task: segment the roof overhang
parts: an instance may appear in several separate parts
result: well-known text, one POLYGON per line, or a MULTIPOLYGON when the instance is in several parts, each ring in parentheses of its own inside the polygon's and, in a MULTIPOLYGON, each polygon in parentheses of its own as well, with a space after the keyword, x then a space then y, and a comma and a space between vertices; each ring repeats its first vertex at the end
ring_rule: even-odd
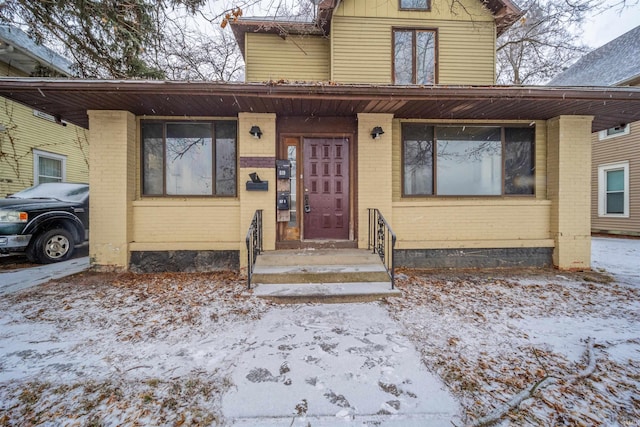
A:
POLYGON ((524 15, 525 11, 521 10, 515 3, 508 0, 481 0, 484 5, 491 11, 495 19, 497 36, 502 35, 512 24, 518 20, 524 15))
POLYGON ((42 45, 35 43, 28 35, 18 28, 6 25, 0 25, 0 61, 9 64, 27 74, 31 74, 39 64, 47 67, 63 76, 72 76, 72 64, 68 60, 42 45))
POLYGON ((502 121, 507 120, 545 120, 562 115, 594 115, 592 130, 597 131, 640 120, 640 88, 616 87, 575 88, 569 87, 457 86, 386 86, 370 85, 230 83, 128 80, 124 81, 5 78, 0 80, 0 95, 83 127, 89 127, 87 110, 126 110, 138 116, 208 116, 235 117, 239 112, 272 113, 283 116, 328 117, 353 116, 359 113, 388 113, 403 119, 474 120, 502 121))

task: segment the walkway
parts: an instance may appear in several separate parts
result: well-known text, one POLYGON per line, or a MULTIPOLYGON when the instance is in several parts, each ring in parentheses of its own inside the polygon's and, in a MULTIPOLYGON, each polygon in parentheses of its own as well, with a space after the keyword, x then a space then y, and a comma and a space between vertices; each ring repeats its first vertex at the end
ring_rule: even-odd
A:
POLYGON ((363 304, 309 305, 274 307, 253 325, 250 335, 243 340, 247 347, 231 369, 233 387, 222 399, 222 411, 228 423, 235 426, 308 426, 361 425, 400 426, 452 426, 451 421, 459 421, 460 408, 439 379, 426 370, 415 347, 403 336, 399 327, 379 304, 363 304))

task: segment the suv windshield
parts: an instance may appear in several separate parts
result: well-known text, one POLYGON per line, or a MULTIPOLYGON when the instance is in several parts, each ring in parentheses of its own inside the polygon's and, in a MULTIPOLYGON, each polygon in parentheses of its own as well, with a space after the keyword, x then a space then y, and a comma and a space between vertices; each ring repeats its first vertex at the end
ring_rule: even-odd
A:
POLYGON ((44 183, 24 190, 14 194, 9 197, 14 198, 28 199, 31 198, 48 198, 71 202, 83 202, 88 195, 89 187, 85 184, 63 183, 44 183))

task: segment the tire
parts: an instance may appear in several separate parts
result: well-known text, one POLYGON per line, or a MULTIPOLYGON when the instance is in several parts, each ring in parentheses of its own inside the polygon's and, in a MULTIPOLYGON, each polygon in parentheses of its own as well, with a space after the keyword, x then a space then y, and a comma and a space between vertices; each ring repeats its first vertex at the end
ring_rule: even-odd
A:
POLYGON ((37 253, 36 244, 39 237, 40 236, 33 236, 25 252, 26 257, 30 263, 39 263, 40 261, 37 253))
POLYGON ((57 228, 45 232, 37 237, 34 250, 35 255, 40 263, 45 264, 64 261, 70 258, 74 250, 75 242, 71 233, 63 228, 57 228))

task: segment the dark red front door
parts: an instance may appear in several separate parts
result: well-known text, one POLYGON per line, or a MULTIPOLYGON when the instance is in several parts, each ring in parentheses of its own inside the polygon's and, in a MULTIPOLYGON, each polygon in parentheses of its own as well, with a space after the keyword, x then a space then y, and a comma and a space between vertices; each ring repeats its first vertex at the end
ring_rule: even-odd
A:
POLYGON ((304 220, 304 239, 349 239, 349 140, 345 138, 305 138, 303 142, 304 164, 304 196, 303 200, 304 220))

